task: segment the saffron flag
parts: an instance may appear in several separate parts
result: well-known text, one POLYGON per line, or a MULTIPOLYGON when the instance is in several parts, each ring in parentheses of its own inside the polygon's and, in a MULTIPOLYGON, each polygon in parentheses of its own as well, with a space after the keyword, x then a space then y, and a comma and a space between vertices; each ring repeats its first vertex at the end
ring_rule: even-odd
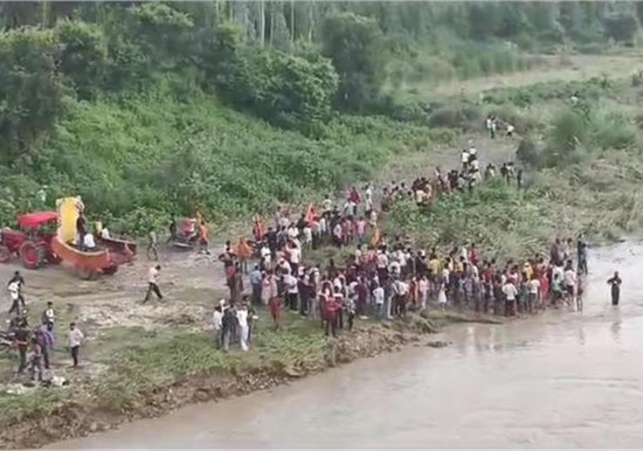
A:
POLYGON ((252 249, 248 244, 246 240, 242 238, 240 238, 237 246, 236 247, 236 255, 242 258, 251 258, 253 253, 252 249))
POLYGON ((253 234, 254 236, 256 241, 261 241, 264 237, 265 236, 267 231, 266 230, 265 224, 261 216, 257 215, 255 215, 253 219, 254 224, 253 227, 253 234))
POLYGON ((306 211, 305 220, 309 223, 313 222, 316 218, 318 216, 313 203, 310 203, 306 211))
POLYGON ((377 247, 379 245, 381 238, 381 232, 379 227, 376 227, 375 230, 374 234, 371 240, 371 244, 373 247, 377 247))

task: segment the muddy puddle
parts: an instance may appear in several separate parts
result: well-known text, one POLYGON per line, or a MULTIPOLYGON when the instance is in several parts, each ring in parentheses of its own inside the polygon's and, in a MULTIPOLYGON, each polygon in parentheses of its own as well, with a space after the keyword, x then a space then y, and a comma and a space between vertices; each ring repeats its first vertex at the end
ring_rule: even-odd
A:
POLYGON ((55 444, 51 448, 131 448, 374 447, 595 447, 620 447, 639 446, 643 441, 643 362, 643 276, 643 244, 624 243, 613 247, 591 251, 589 290, 583 313, 557 311, 535 318, 504 325, 467 325, 452 327, 443 336, 453 344, 443 349, 410 348, 400 353, 364 360, 291 384, 240 398, 188 407, 164 418, 135 422, 115 431, 55 444), (607 279, 616 268, 624 280, 621 306, 615 310, 610 304, 607 279))

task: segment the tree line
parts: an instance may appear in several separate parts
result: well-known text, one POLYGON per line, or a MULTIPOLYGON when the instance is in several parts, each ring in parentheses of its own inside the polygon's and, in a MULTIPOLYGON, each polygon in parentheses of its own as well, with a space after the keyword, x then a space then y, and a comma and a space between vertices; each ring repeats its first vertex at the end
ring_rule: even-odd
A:
POLYGON ((244 2, 222 0, 207 2, 0 2, 0 139, 0 164, 15 168, 33 168, 43 164, 32 150, 55 131, 56 125, 66 114, 69 99, 88 102, 107 96, 126 102, 132 92, 143 92, 163 81, 172 83, 177 96, 192 95, 195 89, 215 96, 228 105, 282 127, 299 130, 314 137, 316 126, 338 111, 363 112, 381 111, 382 89, 398 61, 422 51, 440 52, 444 36, 479 42, 501 41, 558 43, 615 42, 633 44, 643 17, 643 4, 630 2, 486 2, 466 3, 274 1, 266 0, 244 2))

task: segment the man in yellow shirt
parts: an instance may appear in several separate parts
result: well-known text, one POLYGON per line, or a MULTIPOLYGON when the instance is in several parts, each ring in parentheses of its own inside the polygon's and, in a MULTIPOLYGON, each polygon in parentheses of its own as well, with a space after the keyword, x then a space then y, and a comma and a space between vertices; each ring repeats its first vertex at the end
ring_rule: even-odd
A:
POLYGON ((460 273, 464 272, 464 257, 460 257, 460 259, 456 262, 455 267, 455 271, 456 273, 460 273))

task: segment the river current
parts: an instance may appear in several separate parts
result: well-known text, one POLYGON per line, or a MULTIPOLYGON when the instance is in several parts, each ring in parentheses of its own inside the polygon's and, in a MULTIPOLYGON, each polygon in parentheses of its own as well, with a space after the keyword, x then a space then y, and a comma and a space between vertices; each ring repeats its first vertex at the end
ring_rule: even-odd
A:
POLYGON ((471 325, 450 327, 440 338, 452 343, 446 348, 409 348, 401 352, 363 360, 284 386, 229 400, 190 406, 163 418, 133 422, 117 430, 54 444, 52 448, 318 448, 346 447, 359 448, 410 448, 417 447, 468 448, 640 447, 643 442, 643 252, 643 245, 632 242, 590 251, 589 285, 583 313, 560 310, 503 325, 471 325), (606 280, 618 269, 623 281, 620 307, 612 308, 606 280))

